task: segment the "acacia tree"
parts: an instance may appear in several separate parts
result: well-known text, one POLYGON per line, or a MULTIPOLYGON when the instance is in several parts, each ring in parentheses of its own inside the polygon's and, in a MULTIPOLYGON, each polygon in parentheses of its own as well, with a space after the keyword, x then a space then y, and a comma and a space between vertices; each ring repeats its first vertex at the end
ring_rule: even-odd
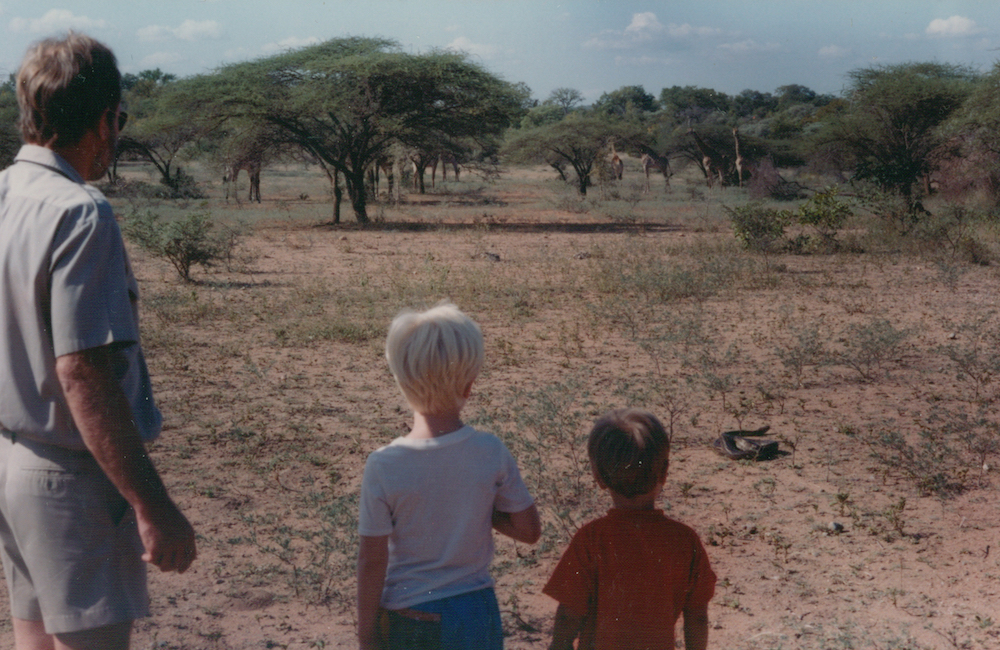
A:
POLYGON ((963 102, 972 90, 976 77, 975 73, 966 67, 934 63, 908 63, 876 66, 854 70, 849 75, 851 82, 848 94, 850 108, 833 125, 832 138, 846 147, 855 160, 855 178, 873 182, 883 190, 896 193, 903 198, 911 219, 916 217, 919 205, 913 193, 915 184, 934 170, 932 153, 943 141, 937 129, 963 102))
POLYGON ((633 86, 624 86, 614 91, 603 93, 593 105, 593 110, 610 115, 621 117, 632 116, 644 113, 657 111, 658 105, 656 98, 640 85, 633 86))
POLYGON ((127 88, 124 95, 130 118, 120 139, 117 157, 132 155, 145 159, 156 167, 162 184, 178 191, 181 179, 176 162, 183 151, 218 125, 218 120, 211 122, 199 105, 186 95, 174 76, 156 69, 141 72, 137 75, 127 75, 124 81, 127 88))
POLYGON ((518 162, 533 163, 543 162, 554 168, 564 181, 574 183, 581 195, 585 195, 591 183, 590 176, 595 164, 607 151, 609 141, 613 139, 632 142, 637 138, 636 127, 632 124, 595 116, 583 116, 571 114, 562 121, 533 128, 521 129, 510 133, 501 153, 507 159, 518 162), (568 168, 572 168, 575 175, 572 179, 567 175, 568 168))
POLYGON ((947 145, 937 151, 943 154, 944 164, 959 174, 966 177, 965 184, 969 187, 979 187, 987 191, 994 201, 1000 203, 1000 63, 996 63, 991 71, 980 80, 964 103, 940 129, 940 136, 945 139, 947 145))
POLYGON ((681 119, 693 119, 700 122, 705 115, 715 112, 727 113, 730 109, 732 101, 729 96, 713 89, 693 86, 675 86, 662 89, 659 99, 660 106, 671 116, 681 119))
POLYGON ((552 91, 547 99, 543 102, 543 106, 556 106, 562 110, 563 115, 567 114, 583 103, 584 98, 581 92, 575 89, 566 87, 561 87, 552 91))
POLYGON ((345 38, 271 57, 224 67, 213 75, 192 79, 188 85, 191 94, 214 97, 222 112, 233 118, 265 121, 281 130, 289 141, 301 147, 343 176, 355 217, 361 223, 367 222, 366 171, 396 143, 418 147, 429 140, 472 138, 483 142, 496 136, 523 112, 524 90, 489 73, 462 54, 439 51, 418 55, 402 52, 394 41, 370 38, 345 38))

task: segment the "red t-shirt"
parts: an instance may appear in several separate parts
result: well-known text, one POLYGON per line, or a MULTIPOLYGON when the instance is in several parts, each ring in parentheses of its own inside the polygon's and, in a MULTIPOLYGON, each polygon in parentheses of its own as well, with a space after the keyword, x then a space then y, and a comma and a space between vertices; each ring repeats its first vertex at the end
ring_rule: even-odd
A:
POLYGON ((674 650, 676 620, 686 608, 707 605, 713 596, 716 579, 701 541, 690 527, 668 518, 659 510, 631 510, 611 509, 607 515, 583 526, 575 535, 542 592, 585 619, 579 638, 578 650, 674 650))

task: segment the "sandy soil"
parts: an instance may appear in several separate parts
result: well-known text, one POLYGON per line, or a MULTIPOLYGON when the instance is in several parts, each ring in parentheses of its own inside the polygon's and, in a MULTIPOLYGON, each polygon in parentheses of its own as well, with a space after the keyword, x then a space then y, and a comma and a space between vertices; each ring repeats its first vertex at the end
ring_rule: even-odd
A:
MULTIPOLYGON (((768 260, 762 283, 747 278, 704 297, 667 302, 647 301, 613 315, 614 293, 602 292, 593 279, 635 250, 650 256, 649 265, 683 258, 686 249, 725 259, 731 235, 692 227, 680 202, 651 227, 596 227, 602 220, 553 209, 519 210, 526 199, 511 195, 485 219, 427 230, 397 225, 368 230, 277 224, 259 227, 246 243, 247 258, 232 272, 198 273, 200 285, 182 285, 168 263, 134 251, 144 297, 144 336, 167 429, 152 451, 167 483, 200 532, 200 558, 184 576, 151 574, 153 617, 138 623, 133 647, 180 649, 320 648, 353 646, 353 499, 366 454, 406 430, 409 416, 381 357, 382 332, 397 308, 449 297, 478 318, 487 337, 489 361, 467 410, 470 420, 504 435, 538 494, 549 529, 537 549, 499 541, 496 573, 510 649, 547 647, 555 604, 539 592, 565 544, 564 510, 579 524, 608 505, 572 452, 596 415, 612 405, 644 404, 666 420, 670 377, 689 377, 681 384, 670 476, 661 503, 670 515, 693 526, 705 541, 719 581, 710 611, 712 648, 1000 648, 1000 508, 995 470, 970 469, 963 492, 944 498, 928 494, 846 432, 893 426, 911 438, 930 422, 935 404, 961 405, 971 388, 939 350, 969 341, 967 324, 998 310, 996 267, 964 267, 956 274, 923 258, 900 255, 779 256, 768 260), (851 325, 884 319, 910 336, 867 380, 846 365, 806 365, 800 377, 791 376, 774 351, 794 347, 795 333, 814 326, 829 349, 844 349, 851 325), (698 372, 656 352, 651 333, 697 318, 717 354, 738 349, 737 359, 715 367, 734 378, 726 399, 697 383, 698 372), (580 480, 575 494, 545 480, 515 437, 538 441, 536 426, 549 412, 536 405, 546 390, 564 406, 565 440, 551 459, 551 472, 580 480), (783 453, 771 462, 733 462, 712 453, 711 440, 741 423, 745 429, 768 425, 783 453)), ((13 648, 7 626, 0 648, 13 648)))

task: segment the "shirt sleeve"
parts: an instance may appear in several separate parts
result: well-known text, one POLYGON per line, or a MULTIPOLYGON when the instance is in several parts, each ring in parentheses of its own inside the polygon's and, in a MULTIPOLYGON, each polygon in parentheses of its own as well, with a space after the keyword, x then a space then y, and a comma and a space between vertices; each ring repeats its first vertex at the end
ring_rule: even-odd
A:
POLYGON ((533 505, 534 501, 521 476, 516 462, 509 450, 500 441, 501 455, 501 475, 498 483, 496 496, 494 502, 494 507, 497 511, 509 513, 521 512, 533 505))
POLYGON ((692 560, 690 580, 691 587, 685 602, 685 609, 695 606, 706 605, 713 597, 717 578, 711 567, 707 553, 699 538, 695 533, 692 542, 694 551, 692 560))
POLYGON ((590 611, 592 602, 596 595, 597 581, 596 563, 592 546, 588 541, 587 527, 583 527, 573 538, 542 591, 580 617, 586 617, 590 611))
POLYGON ((359 501, 359 535, 375 537, 391 534, 393 529, 392 514, 388 504, 382 484, 380 480, 378 463, 374 453, 368 457, 363 475, 359 501))
POLYGON ((56 234, 51 263, 50 289, 51 325, 54 352, 57 356, 114 343, 137 343, 139 339, 137 316, 137 289, 132 278, 119 228, 109 207, 104 210, 97 204, 89 203, 70 210, 64 217, 56 234))

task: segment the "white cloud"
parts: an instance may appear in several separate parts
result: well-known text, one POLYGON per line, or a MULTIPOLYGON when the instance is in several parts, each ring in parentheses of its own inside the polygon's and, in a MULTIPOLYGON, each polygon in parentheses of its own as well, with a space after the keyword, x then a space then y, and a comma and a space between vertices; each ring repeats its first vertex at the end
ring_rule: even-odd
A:
POLYGON ((836 45, 830 45, 822 47, 818 51, 818 55, 822 57, 831 58, 840 58, 846 56, 850 53, 850 50, 836 45))
POLYGON ((76 16, 70 10, 56 9, 51 9, 39 19, 29 19, 17 17, 11 19, 9 26, 10 30, 15 32, 46 33, 60 32, 71 29, 89 30, 103 28, 106 23, 101 19, 94 19, 84 16, 76 16))
POLYGON ((212 20, 196 21, 188 19, 175 28, 158 25, 147 26, 138 30, 137 35, 141 41, 158 41, 173 38, 186 41, 191 41, 209 39, 217 39, 221 37, 221 29, 218 23, 212 20))
POLYGON ((931 36, 958 37, 972 35, 981 32, 974 21, 968 18, 961 16, 955 15, 945 19, 938 19, 932 20, 926 29, 926 33, 931 36))
POLYGON ((292 36, 277 42, 266 44, 261 48, 265 54, 269 54, 286 51, 319 44, 322 41, 317 37, 298 37, 292 36))
POLYGON ((669 35, 676 38, 683 38, 691 36, 709 36, 722 34, 722 30, 717 28, 703 27, 695 27, 687 23, 679 25, 671 23, 668 30, 669 35))
POLYGON ((444 31, 447 32, 451 33, 459 31, 460 27, 459 25, 455 24, 454 25, 450 25, 444 28, 444 31))
POLYGON ((729 52, 741 54, 753 52, 772 52, 780 49, 780 45, 776 43, 758 43, 750 38, 741 42, 720 44, 719 48, 729 52))
POLYGON ((651 34, 663 33, 664 27, 658 20, 655 14, 651 12, 640 13, 634 14, 631 22, 625 30, 625 34, 634 34, 642 39, 649 38, 651 34))
POLYGON ((464 52, 484 58, 489 58, 497 55, 500 51, 498 47, 492 45, 475 43, 466 37, 462 36, 453 40, 445 49, 464 52))
POLYGON ((639 47, 644 43, 652 41, 659 41, 664 42, 668 39, 684 39, 694 37, 714 36, 723 33, 719 28, 693 26, 687 23, 681 24, 670 23, 664 26, 653 12, 634 13, 630 23, 623 31, 613 30, 605 30, 583 43, 583 47, 589 49, 629 49, 639 47))

